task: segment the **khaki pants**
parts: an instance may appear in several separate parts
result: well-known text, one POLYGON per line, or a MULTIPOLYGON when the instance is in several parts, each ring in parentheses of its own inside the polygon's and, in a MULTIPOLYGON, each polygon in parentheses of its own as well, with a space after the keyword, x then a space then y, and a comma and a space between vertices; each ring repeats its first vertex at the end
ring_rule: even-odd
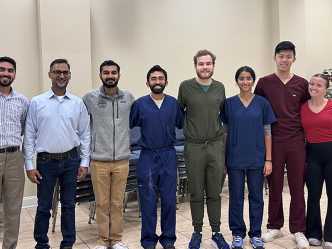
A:
POLYGON ((122 159, 124 160, 112 161, 97 161, 91 160, 90 166, 91 168, 91 175, 96 203, 98 230, 99 236, 98 245, 105 246, 113 246, 121 241, 123 232, 123 199, 126 186, 129 167, 129 159, 122 159))
POLYGON ((10 153, 0 153, 0 193, 2 189, 3 207, 3 214, 4 220, 3 229, 4 227, 3 236, 4 236, 2 248, 5 249, 9 249, 16 248, 19 230, 20 222, 20 216, 22 204, 24 188, 25 179, 24 170, 24 158, 21 151, 18 151, 10 153))

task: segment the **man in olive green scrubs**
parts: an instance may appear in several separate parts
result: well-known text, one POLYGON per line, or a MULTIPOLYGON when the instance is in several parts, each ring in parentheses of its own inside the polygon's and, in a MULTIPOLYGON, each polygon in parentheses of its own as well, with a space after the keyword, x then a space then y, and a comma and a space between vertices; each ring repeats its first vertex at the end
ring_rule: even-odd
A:
POLYGON ((222 125, 219 114, 223 107, 225 99, 225 90, 223 84, 211 78, 214 71, 216 57, 209 51, 200 49, 194 57, 194 65, 197 75, 197 77, 182 82, 179 89, 178 98, 180 106, 185 112, 184 130, 185 140, 185 145, 184 149, 186 166, 190 196, 190 204, 194 231, 191 241, 189 245, 189 249, 199 249, 202 242, 202 231, 204 212, 204 190, 206 195, 207 210, 212 233, 211 245, 217 249, 224 248, 229 248, 220 232, 221 204, 221 183, 224 169, 225 155, 224 147, 222 139, 222 125))

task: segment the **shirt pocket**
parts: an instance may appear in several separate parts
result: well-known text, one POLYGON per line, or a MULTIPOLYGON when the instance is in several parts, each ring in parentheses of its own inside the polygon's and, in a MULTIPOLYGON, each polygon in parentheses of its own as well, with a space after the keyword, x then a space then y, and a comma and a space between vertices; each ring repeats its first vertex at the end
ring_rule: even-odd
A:
POLYGON ((292 111, 299 112, 301 98, 301 94, 297 93, 290 93, 288 99, 288 106, 292 111))
POLYGON ((237 151, 237 147, 234 147, 226 146, 226 158, 225 165, 228 167, 234 167, 238 164, 237 151))

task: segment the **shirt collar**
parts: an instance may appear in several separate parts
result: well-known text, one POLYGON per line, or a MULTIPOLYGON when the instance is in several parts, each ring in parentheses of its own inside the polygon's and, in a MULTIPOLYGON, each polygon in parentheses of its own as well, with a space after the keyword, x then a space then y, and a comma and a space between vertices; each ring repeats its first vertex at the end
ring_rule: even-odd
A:
MULTIPOLYGON (((11 97, 13 97, 18 94, 16 91, 15 92, 11 86, 10 90, 11 88, 11 91, 9 95, 8 94, 8 98, 11 97)), ((1 95, 4 96, 3 93, 0 92, 1 95)))
MULTIPOLYGON (((108 96, 105 91, 104 88, 104 87, 102 84, 99 89, 100 96, 101 95, 105 97, 106 97, 108 96)), ((115 96, 118 97, 124 96, 125 95, 123 91, 118 87, 117 88, 117 92, 115 96)))
MULTIPOLYGON (((46 96, 49 98, 54 97, 52 96, 57 97, 52 90, 52 88, 50 88, 49 92, 46 93, 46 96)), ((70 99, 72 98, 72 95, 66 90, 64 97, 68 97, 66 98, 70 99)))

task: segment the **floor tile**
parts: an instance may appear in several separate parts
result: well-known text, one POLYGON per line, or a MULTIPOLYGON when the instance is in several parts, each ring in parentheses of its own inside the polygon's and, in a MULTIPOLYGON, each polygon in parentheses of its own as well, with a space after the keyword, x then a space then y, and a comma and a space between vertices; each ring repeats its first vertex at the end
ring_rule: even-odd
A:
MULTIPOLYGON (((88 224, 89 203, 83 203, 76 206, 76 242, 73 249, 92 249, 97 246, 98 235, 97 224, 96 220, 92 220, 91 224, 88 224)), ((137 202, 136 194, 134 193, 129 197, 129 201, 124 213, 124 223, 123 242, 131 249, 140 249, 141 220, 137 202)), ((177 240, 175 244, 177 249, 187 249, 193 232, 190 208, 190 197, 186 195, 179 195, 179 203, 177 213, 177 218, 176 230, 177 240)), ((290 198, 289 189, 286 176, 285 175, 283 198, 284 204, 285 222, 282 230, 285 236, 265 244, 265 249, 295 249, 296 245, 293 240, 293 236, 289 231, 289 212, 290 198)), ((36 212, 36 207, 22 209, 21 216, 20 232, 17 249, 32 249, 35 245, 33 238, 34 221, 36 212)), ((221 209, 221 231, 227 243, 231 244, 232 240, 232 234, 229 229, 228 218, 228 208, 229 196, 227 183, 227 179, 221 195, 222 199, 221 209)), ((50 220, 50 225, 48 233, 52 249, 58 249, 62 239, 61 230, 61 209, 59 206, 56 222, 55 233, 51 232, 52 222, 52 217, 50 220)), ((203 239, 202 249, 208 248, 213 249, 210 244, 211 236, 211 229, 205 206, 202 235, 203 239)), ((264 189, 264 212, 262 228, 262 232, 266 232, 266 225, 268 218, 268 195, 265 195, 264 189)), ((248 193, 246 189, 244 204, 244 219, 249 229, 249 208, 247 196, 248 193)), ((322 218, 324 221, 327 207, 327 199, 325 187, 324 188, 321 201, 322 218)), ((157 233, 160 233, 160 203, 158 203, 158 210, 157 233)), ((244 248, 248 249, 252 247, 247 236, 244 240, 244 248)), ((0 233, 0 249, 2 249, 2 233, 0 233)), ((155 249, 162 249, 162 246, 158 243, 155 249)), ((313 247, 316 249, 321 249, 322 247, 313 247)), ((305 189, 305 197, 308 193, 305 189)))

